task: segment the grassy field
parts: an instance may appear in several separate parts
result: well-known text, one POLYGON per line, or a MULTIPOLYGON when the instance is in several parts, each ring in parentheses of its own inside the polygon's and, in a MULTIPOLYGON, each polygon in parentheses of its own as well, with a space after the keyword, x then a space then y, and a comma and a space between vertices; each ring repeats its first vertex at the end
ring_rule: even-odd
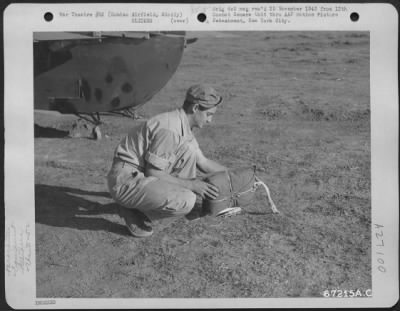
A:
MULTIPOLYGON (((195 83, 206 82, 216 87, 225 98, 211 125, 195 133, 204 154, 232 168, 254 164, 258 166, 258 176, 268 184, 273 198, 282 215, 273 215, 263 192, 259 190, 253 203, 241 215, 223 219, 207 217, 178 219, 173 224, 168 220, 156 224, 153 236, 147 239, 135 239, 130 236, 107 193, 105 177, 110 166, 115 146, 136 121, 130 119, 111 116, 104 117, 103 134, 107 135, 101 142, 83 138, 35 138, 36 264, 38 297, 318 297, 327 289, 371 289, 371 236, 369 60, 369 34, 365 32, 242 32, 208 33, 189 33, 200 40, 187 48, 177 72, 162 91, 138 111, 144 118, 181 106, 186 88, 195 83)), ((36 113, 34 121, 42 126, 68 131, 75 117, 57 117, 36 113)))

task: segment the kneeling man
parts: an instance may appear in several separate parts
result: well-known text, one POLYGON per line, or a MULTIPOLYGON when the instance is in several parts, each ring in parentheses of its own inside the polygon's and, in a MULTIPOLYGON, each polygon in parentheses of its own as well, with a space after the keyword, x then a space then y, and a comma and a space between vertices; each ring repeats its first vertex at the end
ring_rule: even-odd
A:
POLYGON ((192 131, 193 128, 201 128, 210 122, 223 98, 211 87, 206 85, 194 85, 187 90, 186 97, 182 108, 157 115, 137 126, 120 142, 115 151, 113 164, 108 175, 108 183, 110 194, 117 203, 122 206, 122 215, 131 234, 136 237, 149 237, 153 232, 151 224, 153 220, 171 217, 182 216, 189 213, 194 206, 197 194, 203 198, 214 199, 218 196, 218 188, 196 177, 196 168, 206 174, 227 170, 224 166, 205 157, 201 151, 192 131))

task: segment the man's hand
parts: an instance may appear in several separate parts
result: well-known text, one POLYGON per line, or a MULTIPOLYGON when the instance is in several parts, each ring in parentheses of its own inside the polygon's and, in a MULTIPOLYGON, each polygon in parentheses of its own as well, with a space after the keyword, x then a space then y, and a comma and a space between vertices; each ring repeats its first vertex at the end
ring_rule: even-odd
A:
POLYGON ((145 176, 153 176, 166 181, 180 186, 190 190, 194 192, 195 194, 199 195, 204 199, 213 199, 217 198, 219 193, 219 189, 213 185, 203 181, 199 179, 186 179, 174 177, 163 171, 153 167, 150 165, 146 165, 145 176))
POLYGON ((196 179, 191 181, 191 190, 195 193, 199 195, 204 199, 215 199, 217 198, 219 193, 219 189, 215 186, 209 183, 205 182, 201 180, 196 179))

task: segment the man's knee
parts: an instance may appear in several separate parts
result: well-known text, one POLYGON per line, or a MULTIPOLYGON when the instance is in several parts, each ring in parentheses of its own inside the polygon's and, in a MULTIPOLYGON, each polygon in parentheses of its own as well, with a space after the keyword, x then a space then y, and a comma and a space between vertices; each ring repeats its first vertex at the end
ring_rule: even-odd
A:
POLYGON ((183 215, 187 214, 191 211, 195 204, 196 200, 196 196, 193 192, 188 190, 182 193, 167 204, 166 208, 171 210, 172 214, 179 215, 183 215))
POLYGON ((185 199, 186 203, 185 214, 190 212, 194 206, 196 202, 196 195, 191 191, 187 191, 187 193, 185 199))

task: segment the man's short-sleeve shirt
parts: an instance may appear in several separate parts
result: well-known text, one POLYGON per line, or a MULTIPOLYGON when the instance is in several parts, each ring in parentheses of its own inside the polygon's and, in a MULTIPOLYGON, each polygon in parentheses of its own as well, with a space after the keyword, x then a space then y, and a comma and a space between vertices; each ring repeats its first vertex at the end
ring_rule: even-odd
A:
POLYGON ((194 153, 199 152, 199 146, 190 128, 186 114, 182 108, 157 115, 142 123, 133 128, 127 136, 122 139, 115 152, 115 157, 134 165, 143 171, 146 166, 146 162, 163 171, 170 172, 178 159, 180 151, 184 148, 187 151, 194 153))

